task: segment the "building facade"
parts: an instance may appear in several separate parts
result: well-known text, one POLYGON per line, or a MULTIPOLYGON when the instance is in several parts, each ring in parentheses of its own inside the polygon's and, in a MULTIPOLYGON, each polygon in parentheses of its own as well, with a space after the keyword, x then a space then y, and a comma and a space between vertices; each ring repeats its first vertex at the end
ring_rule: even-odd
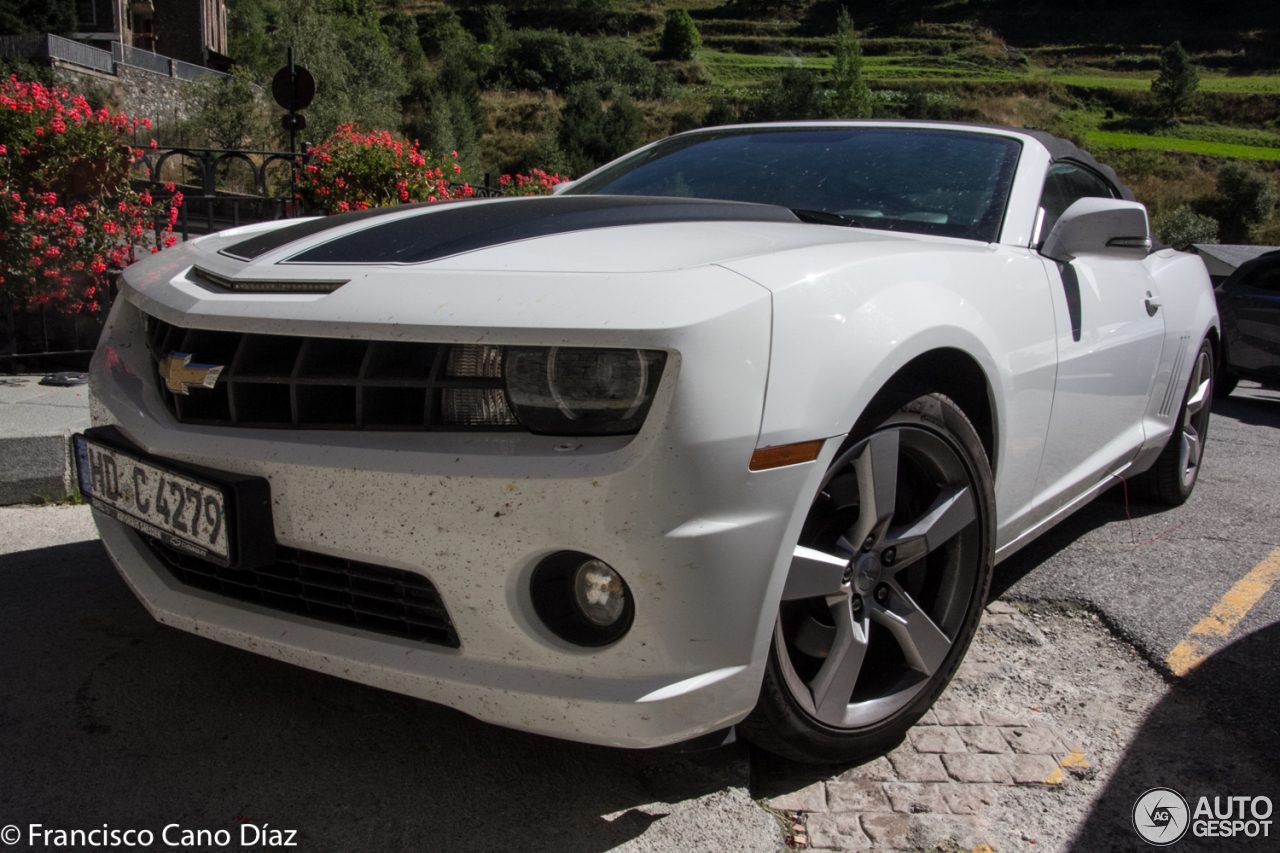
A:
POLYGON ((77 11, 79 27, 76 37, 95 41, 112 42, 217 70, 228 70, 231 63, 227 55, 227 9, 225 0, 78 0, 77 11))

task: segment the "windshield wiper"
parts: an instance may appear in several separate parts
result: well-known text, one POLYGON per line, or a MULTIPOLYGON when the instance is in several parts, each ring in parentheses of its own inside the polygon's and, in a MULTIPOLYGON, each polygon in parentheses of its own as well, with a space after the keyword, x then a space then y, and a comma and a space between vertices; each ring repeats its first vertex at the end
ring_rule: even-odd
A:
POLYGON ((791 212, 797 216, 801 221, 818 224, 838 225, 848 227, 867 227, 863 222, 851 216, 823 211, 792 208, 791 212))

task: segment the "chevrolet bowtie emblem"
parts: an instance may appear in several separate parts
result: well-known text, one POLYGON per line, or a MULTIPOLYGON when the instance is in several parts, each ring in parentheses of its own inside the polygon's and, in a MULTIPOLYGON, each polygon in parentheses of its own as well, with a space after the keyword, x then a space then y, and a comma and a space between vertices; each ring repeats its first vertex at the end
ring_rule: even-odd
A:
POLYGON ((213 388, 225 366, 190 364, 193 355, 179 352, 173 352, 168 356, 159 363, 159 373, 170 392, 189 395, 189 388, 195 386, 200 387, 213 388))

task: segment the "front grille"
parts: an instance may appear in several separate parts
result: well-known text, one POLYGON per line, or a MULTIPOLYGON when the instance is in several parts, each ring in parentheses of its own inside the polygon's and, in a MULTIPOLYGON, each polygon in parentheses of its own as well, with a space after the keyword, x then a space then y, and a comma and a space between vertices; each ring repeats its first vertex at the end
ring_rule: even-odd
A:
POLYGON ((373 341, 232 332, 184 328, 147 316, 146 336, 158 390, 169 410, 179 422, 188 424, 269 428, 414 431, 431 430, 517 430, 522 428, 508 405, 500 370, 501 347, 482 345, 456 345, 395 341, 373 341), (191 387, 188 394, 172 392, 160 366, 174 353, 191 354, 191 364, 223 366, 212 387, 191 387))
POLYGON ((147 535, 144 541, 180 583, 231 598, 340 625, 456 648, 461 643, 435 586, 423 576, 414 573, 280 546, 276 547, 276 563, 250 570, 225 568, 177 550, 147 535))

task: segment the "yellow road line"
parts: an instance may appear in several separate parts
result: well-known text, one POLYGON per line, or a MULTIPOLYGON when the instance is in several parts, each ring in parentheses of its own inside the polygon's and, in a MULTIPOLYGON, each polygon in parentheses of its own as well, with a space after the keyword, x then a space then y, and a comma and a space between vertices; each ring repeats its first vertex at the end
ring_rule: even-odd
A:
POLYGON ((1280 550, 1275 550, 1232 587, 1212 609, 1210 613, 1189 631, 1188 636, 1171 651, 1165 661, 1175 675, 1183 677, 1205 660, 1214 651, 1213 644, 1201 638, 1219 638, 1227 636, 1280 577, 1280 550))

